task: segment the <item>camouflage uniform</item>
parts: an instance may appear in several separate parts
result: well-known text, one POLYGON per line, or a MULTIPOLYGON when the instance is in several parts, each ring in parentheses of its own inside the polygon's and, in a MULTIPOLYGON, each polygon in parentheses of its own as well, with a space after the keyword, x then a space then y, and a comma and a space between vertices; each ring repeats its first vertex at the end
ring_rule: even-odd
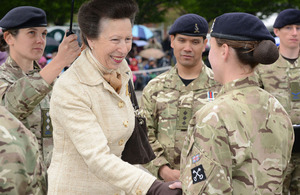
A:
POLYGON ((35 62, 34 66, 34 70, 26 74, 22 70, 12 59, 11 57, 8 57, 5 63, 0 66, 0 87, 1 105, 3 105, 25 125, 28 129, 34 133, 37 138, 39 144, 39 148, 43 157, 45 163, 48 167, 50 163, 53 145, 52 134, 52 128, 49 116, 49 107, 50 97, 49 93, 52 89, 52 86, 46 83, 39 74, 40 68, 35 62))
MULTIPOLYGON (((278 60, 274 64, 266 66, 267 65, 259 65, 256 72, 262 87, 267 91, 276 97, 283 106, 289 115, 293 124, 300 124, 300 85, 299 81, 300 77, 300 69, 299 58, 292 64, 280 56, 278 60)), ((284 184, 284 194, 288 194, 289 189, 291 194, 300 194, 300 155, 299 140, 296 139, 294 145, 294 149, 292 153, 291 162, 288 168, 288 172, 286 180, 284 184), (295 151, 296 147, 299 150, 295 151)), ((300 135, 300 132, 296 133, 300 135)))
POLYGON ((0 149, 1 153, 0 162, 0 194, 19 194, 17 195, 26 194, 46 194, 46 169, 42 161, 40 153, 39 153, 37 141, 34 135, 30 131, 25 128, 23 124, 19 121, 3 107, 0 105, 0 149))
POLYGON ((178 75, 176 66, 170 70, 158 76, 150 81, 143 91, 142 102, 142 108, 146 118, 149 135, 149 141, 157 157, 156 159, 144 166, 157 177, 159 177, 158 172, 159 168, 164 165, 167 165, 174 169, 180 169, 180 156, 189 121, 197 110, 198 110, 205 104, 213 99, 220 87, 213 79, 213 71, 204 65, 198 78, 197 78, 186 87, 178 75))
POLYGON ((258 194, 281 194, 283 180, 288 162, 290 158, 294 136, 292 125, 288 115, 280 103, 270 94, 258 87, 255 77, 247 77, 242 79, 238 79, 224 85, 214 102, 209 103, 196 113, 189 125, 188 134, 182 151, 181 166, 181 175, 180 179, 182 183, 184 194, 258 194))

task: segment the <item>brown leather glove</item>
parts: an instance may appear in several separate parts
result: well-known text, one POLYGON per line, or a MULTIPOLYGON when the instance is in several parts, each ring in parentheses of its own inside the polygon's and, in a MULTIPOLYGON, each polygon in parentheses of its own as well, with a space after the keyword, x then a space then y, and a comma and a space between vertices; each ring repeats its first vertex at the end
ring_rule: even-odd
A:
POLYGON ((157 180, 156 179, 150 188, 147 193, 147 195, 182 195, 182 190, 180 189, 170 189, 168 186, 173 183, 174 183, 174 181, 168 182, 164 182, 157 180))

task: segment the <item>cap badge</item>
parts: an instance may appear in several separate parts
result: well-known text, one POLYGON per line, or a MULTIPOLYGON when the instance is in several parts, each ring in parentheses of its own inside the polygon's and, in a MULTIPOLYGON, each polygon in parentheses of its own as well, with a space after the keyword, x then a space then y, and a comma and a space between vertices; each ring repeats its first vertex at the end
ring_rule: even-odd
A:
POLYGON ((214 32, 213 31, 214 26, 215 22, 216 19, 214 19, 211 29, 210 33, 214 32))
POLYGON ((199 30, 197 23, 195 23, 195 29, 194 33, 200 33, 199 30))

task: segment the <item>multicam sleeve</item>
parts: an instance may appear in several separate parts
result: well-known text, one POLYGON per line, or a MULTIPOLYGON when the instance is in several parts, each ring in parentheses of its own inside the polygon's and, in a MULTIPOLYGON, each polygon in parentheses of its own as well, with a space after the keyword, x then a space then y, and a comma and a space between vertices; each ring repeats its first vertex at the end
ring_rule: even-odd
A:
POLYGON ((149 142, 156 156, 154 160, 149 163, 144 165, 144 167, 156 177, 161 179, 158 173, 160 167, 164 165, 168 165, 169 163, 165 157, 163 156, 164 150, 157 138, 157 131, 158 126, 157 122, 157 117, 155 110, 156 103, 155 102, 155 98, 151 91, 150 87, 146 86, 143 91, 141 102, 141 109, 144 116, 145 116, 148 130, 148 134, 149 142))
POLYGON ((38 72, 32 74, 21 78, 11 84, 7 82, 8 81, 2 78, 0 86, 1 105, 3 105, 13 114, 20 120, 22 120, 32 113, 33 110, 48 93, 52 90, 52 86, 46 83, 43 79, 38 72))
POLYGON ((1 152, 0 169, 1 180, 0 185, 0 194, 46 194, 47 189, 46 178, 46 169, 43 163, 39 152, 38 147, 37 141, 34 135, 28 130, 14 117, 6 110, 2 107, 0 107, 1 118, 0 119, 0 148, 1 152))
POLYGON ((188 131, 192 131, 190 139, 185 144, 181 158, 181 173, 180 180, 182 183, 184 193, 188 195, 193 194, 232 194, 232 187, 231 165, 231 153, 226 134, 221 133, 220 129, 198 121, 198 124, 188 131))

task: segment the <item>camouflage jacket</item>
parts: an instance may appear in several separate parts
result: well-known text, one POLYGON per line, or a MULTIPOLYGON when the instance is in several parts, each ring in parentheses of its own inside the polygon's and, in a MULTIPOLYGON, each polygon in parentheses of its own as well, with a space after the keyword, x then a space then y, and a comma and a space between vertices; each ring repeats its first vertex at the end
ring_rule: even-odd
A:
POLYGON ((46 194, 46 169, 43 163, 42 164, 42 159, 38 149, 38 145, 37 141, 35 137, 29 130, 25 128, 23 124, 19 121, 10 113, 2 106, 0 106, 0 149, 1 153, 0 162, 0 194, 16 194, 20 195, 35 194, 33 195, 42 194, 46 194))
POLYGON ((143 91, 142 100, 142 111, 146 118, 149 135, 149 141, 157 157, 156 159, 144 166, 149 170, 149 171, 157 177, 159 177, 158 172, 160 167, 167 164, 172 168, 180 170, 180 156, 189 121, 196 112, 198 110, 206 103, 213 100, 215 95, 220 88, 220 85, 215 82, 213 78, 213 71, 204 65, 198 78, 197 78, 186 87, 178 75, 176 66, 170 70, 158 76, 150 81, 143 91))
POLYGON ((280 55, 279 59, 275 63, 271 65, 259 65, 256 70, 256 74, 257 74, 262 87, 264 89, 270 93, 275 96, 289 114, 293 124, 300 124, 300 81, 299 83, 300 77, 300 62, 299 64, 300 58, 297 59, 294 64, 291 64, 280 55))
POLYGON ((182 183, 184 194, 282 194, 282 189, 283 179, 286 173, 286 168, 290 158, 294 137, 292 125, 288 115, 280 103, 272 95, 260 88, 257 80, 253 77, 247 77, 243 79, 238 79, 223 86, 214 102, 209 103, 196 113, 189 125, 188 134, 182 150, 180 179, 182 183))
POLYGON ((5 63, 0 66, 0 89, 1 105, 5 106, 8 110, 20 120, 28 129, 34 133, 38 141, 40 150, 43 155, 44 160, 47 166, 49 166, 53 146, 52 135, 52 128, 49 116, 49 108, 50 96, 49 92, 52 90, 52 86, 47 84, 39 74, 40 68, 35 62, 34 69, 27 74, 25 74, 22 70, 12 59, 11 57, 8 57, 5 63))

